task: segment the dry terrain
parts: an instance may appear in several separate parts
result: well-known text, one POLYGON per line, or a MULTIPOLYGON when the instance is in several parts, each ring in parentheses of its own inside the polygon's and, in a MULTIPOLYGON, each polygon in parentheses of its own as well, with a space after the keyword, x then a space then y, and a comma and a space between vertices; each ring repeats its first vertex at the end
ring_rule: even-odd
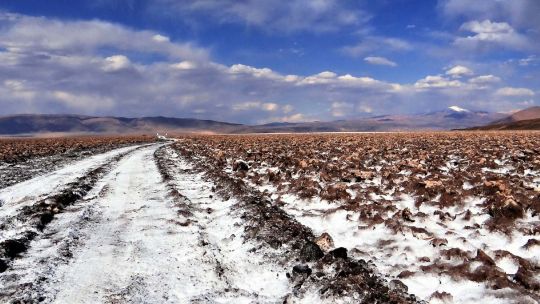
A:
MULTIPOLYGON (((3 165, 13 160, 49 166, 49 158, 77 147, 76 157, 0 190, 0 302, 15 303, 424 303, 537 303, 540 299, 540 132, 450 132, 446 133, 385 133, 245 135, 190 135, 164 142, 154 142, 149 138, 128 138, 97 142, 68 143, 66 139, 52 139, 46 144, 37 140, 14 144, 2 151, 31 151, 23 159, 3 154, 3 165)), ((2 175, 13 180, 21 173, 0 168, 2 175)))
POLYGON ((117 148, 134 144, 155 141, 154 137, 148 136, 81 136, 77 137, 53 138, 0 138, 0 189, 12 185, 30 178, 56 169, 73 161, 81 159, 97 153, 102 153, 117 148))
POLYGON ((540 133, 531 132, 511 133, 421 133, 213 136, 182 138, 173 147, 218 179, 232 179, 265 195, 275 205, 318 235, 329 236, 334 247, 345 247, 351 256, 373 263, 388 280, 398 279, 408 287, 408 291, 425 300, 465 303, 488 299, 493 302, 533 303, 539 300, 540 206, 540 133))

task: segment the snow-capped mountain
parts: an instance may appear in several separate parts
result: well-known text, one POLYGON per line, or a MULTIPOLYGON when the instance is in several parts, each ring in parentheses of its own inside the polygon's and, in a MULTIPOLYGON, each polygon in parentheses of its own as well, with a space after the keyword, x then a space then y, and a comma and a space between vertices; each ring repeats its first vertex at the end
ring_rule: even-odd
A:
POLYGON ((447 108, 451 110, 451 111, 460 112, 471 112, 470 110, 462 108, 458 106, 451 106, 447 108))

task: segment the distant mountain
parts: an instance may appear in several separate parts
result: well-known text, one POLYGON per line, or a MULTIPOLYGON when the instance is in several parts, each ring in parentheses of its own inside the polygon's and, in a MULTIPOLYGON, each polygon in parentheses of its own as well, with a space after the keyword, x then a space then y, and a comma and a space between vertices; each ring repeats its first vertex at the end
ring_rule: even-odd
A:
POLYGON ((328 122, 311 122, 288 124, 271 124, 256 126, 248 126, 238 129, 237 132, 242 133, 252 132, 263 133, 290 132, 346 132, 363 131, 367 132, 388 131, 442 130, 446 130, 466 128, 487 123, 505 117, 504 114, 479 111, 473 111, 455 106, 453 106, 444 110, 420 114, 404 115, 387 115, 345 120, 340 120, 328 122))
POLYGON ((492 124, 485 126, 471 128, 468 130, 540 130, 540 119, 532 119, 528 120, 522 120, 509 123, 496 124, 492 124))
POLYGON ((485 125, 482 125, 470 128, 468 129, 475 130, 540 130, 540 106, 535 106, 514 113, 501 119, 495 120, 485 125))
POLYGON ((502 119, 494 121, 490 124, 502 124, 511 123, 524 120, 540 119, 540 106, 536 106, 534 107, 526 108, 526 109, 518 111, 502 119))
POLYGON ((133 118, 117 117, 99 117, 76 115, 16 115, 0 117, 0 135, 18 135, 52 133, 106 133, 110 134, 143 133, 207 132, 212 133, 273 133, 282 132, 286 133, 303 132, 357 132, 439 130, 445 130, 469 128, 505 118, 504 114, 473 111, 453 106, 444 110, 420 114, 406 115, 385 115, 354 119, 323 122, 319 121, 298 123, 278 122, 252 126, 215 121, 186 118, 152 117, 133 118))
POLYGON ((150 117, 135 118, 113 117, 98 117, 75 115, 37 115, 30 114, 26 115, 16 115, 0 117, 0 135, 7 135, 31 134, 44 133, 107 133, 114 134, 123 133, 186 132, 208 132, 223 133, 230 132, 242 125, 236 124, 207 120, 202 120, 186 118, 150 117))

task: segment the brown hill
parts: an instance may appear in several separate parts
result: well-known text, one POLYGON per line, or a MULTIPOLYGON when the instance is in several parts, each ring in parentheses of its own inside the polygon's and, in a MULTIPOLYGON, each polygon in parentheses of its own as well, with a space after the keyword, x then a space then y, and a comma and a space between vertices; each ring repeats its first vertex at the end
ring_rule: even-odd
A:
POLYGON ((491 124, 486 126, 470 128, 469 130, 540 130, 540 118, 536 118, 538 119, 521 120, 513 122, 507 123, 491 124))
POLYGON ((445 110, 420 114, 404 115, 388 115, 368 117, 347 120, 306 122, 300 123, 273 123, 262 125, 245 125, 214 121, 185 118, 151 117, 134 118, 112 117, 96 117, 76 115, 17 115, 0 117, 0 135, 9 136, 18 135, 92 133, 109 134, 144 133, 178 133, 182 132, 213 133, 271 133, 284 132, 288 133, 303 132, 362 132, 436 130, 446 130, 466 128, 485 124, 504 117, 501 113, 476 112, 456 107, 451 107, 445 110))
POLYGON ((91 133, 114 134, 136 133, 195 132, 209 132, 222 133, 229 132, 237 128, 242 125, 216 121, 185 118, 151 117, 134 118, 114 117, 96 117, 76 115, 50 115, 28 114, 26 115, 16 115, 0 117, 0 135, 15 135, 53 133, 91 133))
POLYGON ((450 107, 444 110, 420 114, 402 115, 389 115, 377 116, 346 120, 341 120, 325 122, 283 123, 277 123, 255 126, 249 126, 239 127, 235 133, 274 133, 281 132, 285 133, 306 132, 356 132, 360 131, 367 132, 402 131, 443 130, 448 130, 466 128, 479 125, 486 124, 494 120, 503 118, 504 114, 472 111, 456 107, 450 107))
POLYGON ((470 130, 540 130, 540 106, 535 106, 514 113, 502 119, 496 120, 486 125, 482 126, 478 126, 467 129, 470 130))
POLYGON ((494 121, 490 124, 504 124, 511 123, 519 121, 526 120, 540 119, 540 106, 534 106, 536 107, 532 107, 516 112, 511 115, 500 120, 494 121))

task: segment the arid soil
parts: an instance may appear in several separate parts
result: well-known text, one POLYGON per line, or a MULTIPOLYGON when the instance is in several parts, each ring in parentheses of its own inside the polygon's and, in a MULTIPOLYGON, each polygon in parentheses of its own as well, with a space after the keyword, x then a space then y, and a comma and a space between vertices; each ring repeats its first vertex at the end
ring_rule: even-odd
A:
POLYGON ((0 189, 28 179, 41 174, 52 171, 71 162, 99 153, 102 153, 117 148, 134 144, 154 141, 156 138, 149 136, 82 136, 80 137, 58 138, 0 138, 0 189))
POLYGON ((399 280, 386 281, 372 263, 350 257, 346 248, 323 246, 309 227, 304 226, 276 205, 258 190, 238 182, 226 173, 205 168, 178 153, 171 143, 154 143, 121 148, 86 158, 55 171, 0 190, 0 302, 13 303, 225 303, 373 303, 420 303, 399 280))
POLYGON ((167 142, 134 144, 70 161, 64 166, 0 190, 0 302, 18 303, 409 303, 537 303, 540 299, 540 133, 454 133, 431 133, 254 135, 189 135, 167 142))
MULTIPOLYGON (((493 302, 535 303, 540 300, 540 218, 540 133, 529 132, 515 133, 458 133, 329 134, 311 135, 194 136, 181 138, 174 146, 179 152, 216 179, 236 184, 243 189, 256 189, 266 197, 269 205, 278 208, 318 235, 327 236, 328 251, 343 246, 351 256, 372 263, 387 280, 400 280, 408 291, 427 301, 453 301, 462 303, 488 299, 493 302)), ((284 229, 302 235, 302 230, 284 229)), ((271 235, 284 235, 275 231, 271 235)))

